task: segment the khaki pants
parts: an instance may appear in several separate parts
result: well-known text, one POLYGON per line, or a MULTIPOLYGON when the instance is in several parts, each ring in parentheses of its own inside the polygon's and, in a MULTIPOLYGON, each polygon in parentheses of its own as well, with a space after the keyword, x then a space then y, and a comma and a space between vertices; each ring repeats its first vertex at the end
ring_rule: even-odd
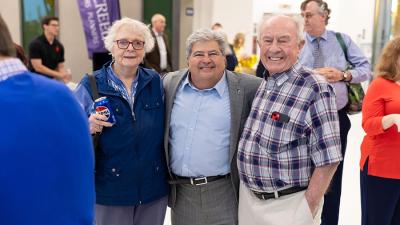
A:
POLYGON ((277 199, 259 200, 243 183, 240 184, 239 203, 239 210, 238 214, 239 218, 239 225, 319 225, 320 221, 323 203, 323 199, 320 203, 316 216, 313 218, 306 199, 305 198, 305 191, 301 191, 293 194, 282 196, 277 199))

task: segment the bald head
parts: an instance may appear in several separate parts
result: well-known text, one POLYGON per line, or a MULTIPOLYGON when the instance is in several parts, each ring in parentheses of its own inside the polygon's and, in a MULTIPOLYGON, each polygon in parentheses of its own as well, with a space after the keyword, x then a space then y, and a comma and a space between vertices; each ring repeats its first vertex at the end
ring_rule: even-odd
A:
POLYGON ((282 25, 286 27, 286 29, 294 32, 295 33, 295 37, 299 44, 303 39, 303 27, 300 19, 296 17, 284 15, 275 15, 271 17, 264 17, 260 23, 258 31, 259 31, 258 38, 259 42, 261 39, 262 35, 262 31, 265 26, 277 23, 282 25))
POLYGON ((259 31, 259 38, 258 42, 260 47, 260 57, 264 67, 268 70, 271 75, 283 72, 287 70, 295 64, 302 45, 302 35, 301 28, 296 19, 295 18, 283 15, 278 15, 266 19, 261 23, 259 31))
POLYGON ((151 19, 152 27, 157 33, 161 33, 164 32, 166 24, 166 20, 164 16, 160 14, 154 14, 151 19))

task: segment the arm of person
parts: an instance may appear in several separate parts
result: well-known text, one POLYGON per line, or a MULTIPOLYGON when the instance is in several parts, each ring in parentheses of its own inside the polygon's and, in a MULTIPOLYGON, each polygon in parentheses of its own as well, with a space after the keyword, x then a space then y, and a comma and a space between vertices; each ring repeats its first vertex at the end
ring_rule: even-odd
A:
POLYGON ((103 127, 110 127, 114 124, 107 122, 104 122, 108 119, 103 115, 96 114, 94 108, 94 102, 89 92, 83 83, 84 82, 88 82, 88 78, 86 75, 79 84, 78 86, 73 93, 76 98, 88 116, 90 132, 91 134, 98 133, 102 132, 103 127))
POLYGON ((308 188, 305 195, 311 211, 313 215, 315 215, 319 204, 330 183, 337 166, 343 159, 341 151, 339 120, 336 105, 336 99, 332 86, 325 84, 320 84, 313 88, 315 96, 313 104, 310 105, 306 122, 310 124, 309 128, 311 132, 309 144, 311 149, 311 159, 315 167, 315 169, 311 177, 308 188))
POLYGON ((400 129, 400 114, 393 114, 385 115, 385 103, 384 96, 387 91, 391 91, 385 86, 386 82, 382 78, 378 78, 372 82, 368 89, 368 91, 364 98, 362 114, 362 126, 365 132, 369 135, 378 135, 383 133, 392 126, 396 124, 399 131, 400 129))
POLYGON ((42 64, 42 59, 34 58, 32 59, 30 59, 32 66, 36 72, 53 77, 54 78, 59 80, 63 80, 63 76, 64 78, 66 76, 65 72, 61 72, 56 70, 53 70, 49 68, 42 64))
POLYGON ((68 83, 69 82, 72 80, 72 76, 70 72, 65 69, 65 65, 64 62, 62 62, 57 65, 57 69, 56 70, 62 73, 64 77, 62 79, 64 83, 68 83))
POLYGON ((396 125, 399 133, 400 131, 400 114, 391 114, 385 115, 385 102, 382 96, 387 88, 384 85, 381 79, 376 79, 370 86, 364 100, 362 114, 363 118, 362 122, 362 126, 365 132, 370 135, 377 135, 382 133, 394 125, 396 125))
POLYGON ((310 180, 305 196, 306 199, 313 216, 315 216, 318 210, 318 207, 324 195, 330 184, 332 178, 339 164, 339 162, 319 167, 315 168, 315 169, 310 180))
POLYGON ((351 76, 351 78, 350 82, 353 83, 358 83, 369 80, 370 79, 372 75, 371 70, 371 65, 360 48, 357 45, 348 35, 344 34, 343 33, 343 38, 346 45, 348 49, 348 60, 352 63, 353 67, 351 70, 347 71, 351 76))

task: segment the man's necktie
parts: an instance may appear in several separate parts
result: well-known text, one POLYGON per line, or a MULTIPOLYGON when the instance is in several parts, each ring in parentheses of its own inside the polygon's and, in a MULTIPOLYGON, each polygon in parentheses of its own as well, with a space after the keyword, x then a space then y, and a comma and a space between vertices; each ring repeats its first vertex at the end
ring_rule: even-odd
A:
POLYGON ((314 61, 313 68, 320 68, 324 67, 324 59, 322 51, 320 44, 320 37, 319 37, 314 40, 314 49, 313 53, 314 57, 314 61))

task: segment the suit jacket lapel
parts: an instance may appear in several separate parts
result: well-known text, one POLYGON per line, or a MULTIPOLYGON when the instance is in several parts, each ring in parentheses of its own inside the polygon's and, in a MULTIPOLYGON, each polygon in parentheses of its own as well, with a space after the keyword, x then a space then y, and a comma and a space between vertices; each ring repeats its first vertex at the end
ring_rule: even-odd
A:
POLYGON ((237 143, 239 137, 239 130, 242 111, 243 106, 244 94, 244 90, 239 84, 239 80, 240 80, 239 76, 231 72, 226 70, 227 74, 228 87, 229 91, 230 106, 231 116, 230 142, 230 163, 236 153, 237 143))
POLYGON ((166 88, 166 113, 165 124, 166 130, 164 138, 164 143, 166 154, 166 159, 168 167, 169 167, 170 163, 169 156, 170 158, 169 149, 169 126, 171 118, 172 108, 177 91, 178 88, 187 73, 187 70, 182 70, 184 71, 179 71, 177 75, 173 74, 169 74, 172 75, 176 75, 172 77, 171 76, 171 80, 166 88))

